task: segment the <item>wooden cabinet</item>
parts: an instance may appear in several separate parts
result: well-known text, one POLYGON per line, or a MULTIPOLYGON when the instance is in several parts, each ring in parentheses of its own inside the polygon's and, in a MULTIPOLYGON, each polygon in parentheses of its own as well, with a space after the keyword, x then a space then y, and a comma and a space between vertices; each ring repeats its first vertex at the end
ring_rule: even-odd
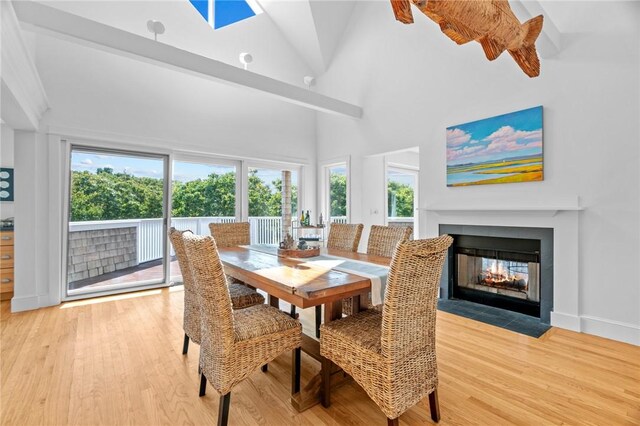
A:
POLYGON ((0 300, 6 300, 13 297, 14 283, 14 231, 0 231, 0 300))

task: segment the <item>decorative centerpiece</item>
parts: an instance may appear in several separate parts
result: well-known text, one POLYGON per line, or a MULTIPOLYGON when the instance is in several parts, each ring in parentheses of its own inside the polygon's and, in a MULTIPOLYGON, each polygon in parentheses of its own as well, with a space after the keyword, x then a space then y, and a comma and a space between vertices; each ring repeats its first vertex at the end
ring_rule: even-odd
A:
POLYGON ((278 255, 283 257, 306 258, 320 255, 320 247, 311 247, 307 245, 306 241, 302 240, 298 242, 297 248, 294 239, 288 232, 283 241, 279 245, 278 251, 278 255))

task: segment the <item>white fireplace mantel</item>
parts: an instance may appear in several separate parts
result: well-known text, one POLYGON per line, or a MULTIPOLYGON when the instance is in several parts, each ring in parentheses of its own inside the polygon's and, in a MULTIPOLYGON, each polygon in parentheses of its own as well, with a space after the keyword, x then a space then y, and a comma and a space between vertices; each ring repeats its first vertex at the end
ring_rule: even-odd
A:
POLYGON ((502 215, 506 214, 517 215, 532 215, 554 217, 559 211, 580 211, 585 209, 579 205, 579 197, 570 197, 558 198, 551 200, 540 200, 540 203, 532 204, 530 200, 523 201, 519 200, 504 200, 488 203, 486 200, 466 201, 464 205, 458 202, 444 201, 436 202, 418 210, 435 213, 439 215, 471 215, 484 214, 493 215, 497 214, 502 215))

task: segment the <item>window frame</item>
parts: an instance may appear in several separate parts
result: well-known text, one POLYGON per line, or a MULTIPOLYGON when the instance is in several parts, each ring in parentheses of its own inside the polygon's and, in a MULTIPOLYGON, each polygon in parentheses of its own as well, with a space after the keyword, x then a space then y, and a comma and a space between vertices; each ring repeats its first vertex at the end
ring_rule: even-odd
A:
POLYGON ((347 156, 325 161, 321 164, 320 171, 320 189, 321 197, 320 208, 326 221, 328 224, 331 217, 330 212, 331 201, 330 198, 330 184, 331 168, 339 166, 345 166, 346 173, 346 219, 347 223, 351 223, 351 156, 347 156))

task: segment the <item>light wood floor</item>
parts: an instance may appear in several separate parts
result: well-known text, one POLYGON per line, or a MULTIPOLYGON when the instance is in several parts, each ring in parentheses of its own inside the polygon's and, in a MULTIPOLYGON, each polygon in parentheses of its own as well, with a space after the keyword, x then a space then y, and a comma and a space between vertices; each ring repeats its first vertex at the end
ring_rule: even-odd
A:
MULTIPOLYGON (((6 425, 68 424, 86 425, 105 424, 167 425, 194 424, 216 424, 219 395, 209 386, 206 397, 198 399, 197 346, 193 344, 187 357, 181 355, 183 295, 181 291, 163 289, 69 304, 25 313, 10 314, 9 302, 3 302, 1 308, 1 424, 6 425)), ((640 348, 596 337, 555 329, 536 339, 445 313, 438 313, 439 394, 443 425, 458 424, 496 425, 515 424, 640 425, 640 348)), ((384 425, 385 417, 356 384, 351 381, 333 391, 333 405, 327 410, 319 405, 299 415, 289 404, 290 355, 286 354, 271 363, 268 373, 256 372, 232 391, 230 416, 231 424, 304 425, 384 425)), ((427 401, 423 401, 399 418, 401 424, 430 424, 427 401)), ((320 368, 312 359, 303 355, 303 383, 320 368)))

